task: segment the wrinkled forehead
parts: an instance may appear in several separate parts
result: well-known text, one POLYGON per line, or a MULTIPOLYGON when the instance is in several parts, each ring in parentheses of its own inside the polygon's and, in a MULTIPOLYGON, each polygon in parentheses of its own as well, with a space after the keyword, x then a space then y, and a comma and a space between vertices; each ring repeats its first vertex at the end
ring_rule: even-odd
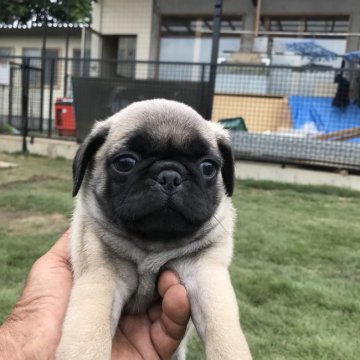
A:
POLYGON ((107 151, 112 153, 124 148, 136 153, 163 153, 180 152, 188 156, 200 157, 212 153, 217 153, 217 148, 215 135, 204 119, 186 114, 162 111, 148 111, 134 114, 130 112, 126 117, 122 116, 112 123, 108 141, 111 147, 107 151))

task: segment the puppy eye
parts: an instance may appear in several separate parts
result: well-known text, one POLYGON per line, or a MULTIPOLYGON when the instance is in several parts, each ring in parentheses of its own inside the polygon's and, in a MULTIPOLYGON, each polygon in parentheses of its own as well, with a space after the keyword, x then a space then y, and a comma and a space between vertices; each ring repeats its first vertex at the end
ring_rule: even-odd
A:
POLYGON ((118 158, 114 161, 114 165, 117 170, 121 172, 128 172, 132 170, 135 166, 136 162, 136 159, 130 156, 125 155, 118 158))
POLYGON ((211 178, 214 176, 215 176, 217 168, 214 162, 210 160, 205 160, 200 163, 200 168, 203 175, 207 178, 211 178))

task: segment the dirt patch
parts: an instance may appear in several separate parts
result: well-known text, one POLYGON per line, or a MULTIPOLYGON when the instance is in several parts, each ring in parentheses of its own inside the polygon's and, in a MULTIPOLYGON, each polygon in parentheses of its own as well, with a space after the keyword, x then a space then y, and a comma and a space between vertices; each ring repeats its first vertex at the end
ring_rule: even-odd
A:
POLYGON ((51 214, 28 214, 19 218, 19 213, 15 213, 16 217, 9 219, 10 223, 7 227, 7 231, 13 234, 22 234, 30 232, 35 232, 39 233, 57 231, 65 230, 69 224, 69 220, 65 215, 57 213, 51 214))
MULTIPOLYGON (((5 225, 5 224, 10 222, 21 217, 22 217, 20 213, 18 212, 12 212, 4 210, 0 208, 0 225, 5 225)), ((24 213, 23 216, 26 216, 28 215, 28 213, 24 213)))
POLYGON ((34 175, 29 178, 25 179, 17 180, 12 181, 1 184, 0 183, 0 188, 4 188, 24 183, 37 183, 55 180, 63 180, 67 181, 68 179, 60 177, 48 175, 34 175))

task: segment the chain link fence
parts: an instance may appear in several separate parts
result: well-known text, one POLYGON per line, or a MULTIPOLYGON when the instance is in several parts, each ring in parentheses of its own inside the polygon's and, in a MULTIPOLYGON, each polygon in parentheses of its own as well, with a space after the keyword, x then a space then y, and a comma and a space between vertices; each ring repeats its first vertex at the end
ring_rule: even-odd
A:
POLYGON ((10 78, 8 84, 0 85, 0 127, 22 134, 26 125, 29 135, 82 141, 94 121, 103 119, 134 101, 161 97, 181 101, 190 105, 203 115, 212 112, 211 120, 218 121, 231 130, 234 153, 237 158, 243 159, 326 166, 360 171, 360 68, 349 69, 312 65, 297 67, 236 64, 217 64, 215 91, 213 98, 209 96, 209 83, 210 65, 205 63, 178 63, 54 58, 14 58, 6 58, 9 65, 10 78))

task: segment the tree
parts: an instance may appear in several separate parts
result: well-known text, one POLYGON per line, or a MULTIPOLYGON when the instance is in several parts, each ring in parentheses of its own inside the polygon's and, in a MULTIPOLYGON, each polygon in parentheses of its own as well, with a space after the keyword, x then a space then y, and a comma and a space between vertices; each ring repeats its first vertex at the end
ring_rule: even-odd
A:
POLYGON ((0 0, 0 23, 24 25, 30 22, 43 23, 44 19, 49 23, 59 24, 60 23, 90 23, 91 19, 91 0, 0 0))

